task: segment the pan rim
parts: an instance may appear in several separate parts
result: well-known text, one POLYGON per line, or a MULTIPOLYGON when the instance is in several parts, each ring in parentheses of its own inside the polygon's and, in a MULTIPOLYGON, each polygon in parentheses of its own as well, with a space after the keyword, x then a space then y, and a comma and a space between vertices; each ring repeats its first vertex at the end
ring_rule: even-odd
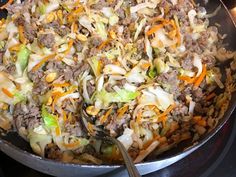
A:
MULTIPOLYGON (((195 142, 190 146, 185 148, 184 150, 179 152, 172 155, 169 155, 165 157, 150 161, 142 162, 135 164, 136 167, 144 166, 155 163, 160 161, 164 161, 168 159, 177 157, 184 153, 188 154, 194 151, 205 144, 210 139, 221 129, 228 120, 232 114, 236 107, 236 92, 234 92, 230 101, 234 103, 230 104, 227 110, 224 114, 224 115, 219 121, 218 125, 207 134, 200 139, 199 141, 195 142)), ((22 154, 35 159, 52 164, 56 164, 64 166, 76 167, 87 168, 95 168, 93 169, 102 168, 115 169, 123 166, 124 165, 110 164, 104 164, 100 165, 92 164, 84 165, 86 164, 67 163, 50 159, 43 157, 41 157, 37 155, 21 149, 18 147, 5 140, 3 140, 0 136, 0 150, 5 153, 2 149, 2 146, 5 146, 5 148, 13 149, 13 150, 17 151, 22 154)), ((229 17, 232 23, 236 30, 236 23, 233 19, 232 15, 231 14, 222 0, 219 0, 219 2, 223 7, 226 13, 229 17)))

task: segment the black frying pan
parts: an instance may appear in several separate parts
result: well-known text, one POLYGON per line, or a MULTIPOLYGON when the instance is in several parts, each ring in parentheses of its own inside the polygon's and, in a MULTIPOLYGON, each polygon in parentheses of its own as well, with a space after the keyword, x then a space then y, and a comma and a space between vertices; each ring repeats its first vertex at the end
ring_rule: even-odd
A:
MULTIPOLYGON (((43 158, 38 156, 33 153, 28 143, 25 141, 14 132, 8 134, 5 136, 0 137, 0 150, 19 162, 25 165, 41 172, 56 176, 70 177, 81 176, 97 176, 99 175, 103 176, 108 175, 106 176, 112 175, 117 176, 126 175, 125 167, 121 165, 88 165, 68 164, 48 159, 43 158)), ((236 93, 234 93, 228 109, 223 117, 215 129, 201 138, 197 143, 193 144, 190 142, 186 142, 179 145, 175 148, 163 154, 152 160, 146 162, 140 163, 136 165, 141 175, 142 174, 146 174, 160 169, 170 165, 174 163, 183 158, 194 151, 200 147, 219 131, 224 124, 229 118, 231 114, 234 110, 236 105, 236 93)), ((227 34, 228 36, 225 42, 229 44, 228 48, 232 50, 236 50, 236 31, 235 24, 232 19, 229 13, 224 4, 220 1, 211 0, 208 4, 205 5, 208 12, 213 12, 221 3, 222 7, 217 15, 210 20, 211 24, 217 23, 221 25, 219 29, 221 34, 227 34)), ((0 18, 6 17, 6 11, 0 11, 0 18)), ((222 64, 221 68, 224 68, 224 64, 222 64)), ((199 1, 200 3, 203 1, 199 1)))

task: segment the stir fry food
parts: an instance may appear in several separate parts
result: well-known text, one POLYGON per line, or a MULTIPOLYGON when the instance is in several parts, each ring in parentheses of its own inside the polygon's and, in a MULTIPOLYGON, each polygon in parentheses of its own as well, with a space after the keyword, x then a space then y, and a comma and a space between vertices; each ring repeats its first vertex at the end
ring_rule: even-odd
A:
POLYGON ((215 127, 226 111, 233 91, 235 91, 235 52, 226 50, 222 41, 226 36, 218 33, 217 25, 209 25, 210 18, 216 14, 218 9, 210 14, 202 7, 190 0, 69 0, 26 0, 22 2, 18 1, 8 3, 4 6, 8 11, 8 17, 0 21, 0 126, 2 130, 16 130, 23 138, 29 142, 34 152, 45 157, 65 162, 98 164, 105 163, 119 163, 122 158, 116 146, 110 143, 94 138, 98 130, 106 131, 109 135, 117 138, 125 147, 136 164, 151 155, 156 156, 172 148, 182 141, 187 140, 195 141, 215 127), (81 107, 91 119, 84 124, 81 121, 81 107), (223 70, 218 67, 222 64, 226 64, 223 70), (227 79, 223 79, 222 75, 226 75, 227 79))

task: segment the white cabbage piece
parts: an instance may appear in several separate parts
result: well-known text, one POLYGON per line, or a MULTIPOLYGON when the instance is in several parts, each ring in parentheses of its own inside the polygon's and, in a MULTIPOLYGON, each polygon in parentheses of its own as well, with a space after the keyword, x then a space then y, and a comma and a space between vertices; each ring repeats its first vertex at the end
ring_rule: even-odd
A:
POLYGON ((133 140, 132 135, 134 132, 132 129, 126 128, 123 133, 124 134, 120 136, 116 139, 118 140, 123 144, 127 151, 133 143, 133 140))
POLYGON ((109 64, 105 66, 103 70, 104 74, 116 74, 125 75, 126 74, 126 70, 119 66, 113 64, 109 64))
POLYGON ((33 68, 35 66, 41 61, 43 57, 41 55, 35 54, 30 54, 28 62, 28 64, 27 69, 29 73, 33 68))
POLYGON ((165 111, 169 106, 174 104, 173 94, 170 94, 166 92, 160 87, 158 86, 155 88, 152 86, 142 91, 142 94, 140 100, 140 104, 143 105, 156 105, 160 110, 165 111))
POLYGON ((193 64, 197 69, 198 67, 198 71, 196 76, 198 77, 202 72, 202 67, 203 69, 201 58, 199 57, 200 56, 195 53, 194 55, 193 64))
POLYGON ((59 8, 60 5, 58 1, 56 0, 50 0, 49 4, 47 5, 45 9, 45 13, 47 14, 59 8))
POLYGON ((46 155, 44 154, 46 145, 52 142, 52 136, 48 134, 46 134, 42 131, 40 132, 37 130, 33 131, 32 129, 29 133, 28 138, 31 147, 35 153, 41 156, 42 156, 46 155), (37 132, 39 133, 36 133, 37 132))

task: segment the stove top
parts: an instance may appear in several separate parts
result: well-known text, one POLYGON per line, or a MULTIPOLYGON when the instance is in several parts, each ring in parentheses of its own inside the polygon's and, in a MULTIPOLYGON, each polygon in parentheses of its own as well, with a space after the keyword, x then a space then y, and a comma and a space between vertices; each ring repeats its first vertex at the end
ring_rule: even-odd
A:
MULTIPOLYGON (((154 177, 158 176, 163 177, 236 177, 236 162, 235 164, 236 154, 236 112, 235 110, 231 117, 228 121, 216 135, 209 141, 204 145, 185 158, 170 166, 158 171, 144 176, 145 177, 154 177)), ((51 177, 48 175, 42 174, 19 163, 4 154, 0 151, 0 177, 51 177)), ((223 0, 226 4, 230 10, 230 11, 236 23, 236 0, 223 0)))

